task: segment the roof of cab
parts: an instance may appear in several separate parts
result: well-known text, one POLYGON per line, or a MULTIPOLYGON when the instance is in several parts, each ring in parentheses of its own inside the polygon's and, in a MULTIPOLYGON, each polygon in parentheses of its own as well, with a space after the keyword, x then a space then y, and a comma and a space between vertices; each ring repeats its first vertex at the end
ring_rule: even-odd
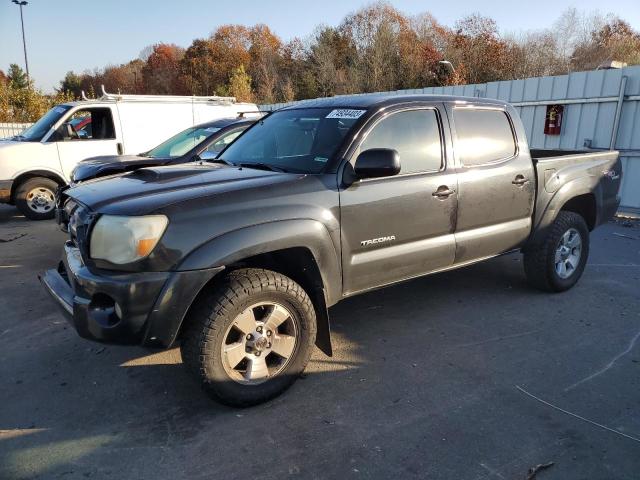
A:
POLYGON ((366 108, 387 106, 415 102, 450 102, 479 105, 504 106, 508 104, 503 101, 493 99, 473 97, 442 95, 408 94, 404 95, 392 94, 361 94, 357 95, 348 95, 301 101, 282 108, 285 110, 303 108, 345 108, 352 107, 366 108))

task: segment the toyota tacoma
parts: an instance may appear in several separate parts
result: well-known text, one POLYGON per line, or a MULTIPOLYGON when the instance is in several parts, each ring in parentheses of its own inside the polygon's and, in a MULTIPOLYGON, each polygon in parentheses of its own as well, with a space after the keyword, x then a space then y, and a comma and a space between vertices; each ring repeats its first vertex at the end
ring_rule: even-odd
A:
POLYGON ((457 268, 514 251, 523 252, 525 275, 532 286, 552 293, 570 289, 582 275, 589 255, 589 232, 612 217, 618 208, 621 167, 617 151, 573 152, 529 150, 522 122, 513 106, 497 100, 443 96, 400 96, 360 95, 308 101, 276 111, 251 126, 212 162, 150 167, 102 180, 90 180, 65 192, 69 235, 60 264, 42 275, 43 284, 82 337, 106 343, 129 343, 163 347, 180 346, 183 362, 209 395, 224 403, 239 406, 258 404, 281 393, 303 373, 314 346, 331 356, 328 308, 345 298, 420 276, 457 268))

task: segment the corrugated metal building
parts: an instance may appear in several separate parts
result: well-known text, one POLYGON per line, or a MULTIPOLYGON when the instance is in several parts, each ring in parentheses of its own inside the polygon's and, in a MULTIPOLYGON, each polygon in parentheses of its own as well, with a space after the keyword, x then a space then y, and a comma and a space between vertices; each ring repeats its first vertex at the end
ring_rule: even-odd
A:
MULTIPOLYGON (((615 148, 621 152, 624 170, 622 192, 621 212, 640 213, 640 65, 626 68, 572 73, 568 75, 530 78, 522 80, 505 81, 449 87, 436 87, 383 93, 403 94, 412 93, 445 94, 497 98, 511 103, 517 107, 525 127, 531 148, 576 150, 615 148), (546 106, 559 104, 565 107, 560 135, 544 135, 546 106)), ((289 104, 261 105, 262 110, 273 110, 289 104)))

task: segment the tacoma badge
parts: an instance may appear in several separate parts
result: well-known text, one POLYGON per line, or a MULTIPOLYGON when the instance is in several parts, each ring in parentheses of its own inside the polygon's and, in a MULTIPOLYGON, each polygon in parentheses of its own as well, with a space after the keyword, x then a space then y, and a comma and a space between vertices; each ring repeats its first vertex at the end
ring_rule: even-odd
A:
POLYGON ((386 236, 378 238, 366 240, 361 241, 361 246, 365 247, 370 245, 384 243, 390 242, 396 240, 395 234, 390 236, 386 236))

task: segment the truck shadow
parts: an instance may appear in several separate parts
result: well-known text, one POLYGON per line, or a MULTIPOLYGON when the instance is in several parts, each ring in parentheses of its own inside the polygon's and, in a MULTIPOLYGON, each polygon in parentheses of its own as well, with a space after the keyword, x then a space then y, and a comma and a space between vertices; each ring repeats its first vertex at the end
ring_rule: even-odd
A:
MULTIPOLYGON (((434 372, 448 367, 454 349, 500 334, 524 332, 529 326, 519 324, 513 292, 527 292, 519 256, 507 256, 466 269, 430 276, 346 300, 330 310, 335 356, 331 359, 316 351, 306 372, 288 392, 268 403, 247 409, 228 408, 207 398, 182 367, 178 349, 156 353, 137 347, 103 346, 78 339, 70 328, 60 327, 38 348, 37 368, 27 370, 21 378, 10 378, 8 399, 25 398, 20 406, 4 412, 0 429, 14 433, 0 435, 0 475, 9 478, 51 477, 71 472, 71 478, 89 475, 126 475, 128 462, 138 462, 137 455, 144 456, 144 464, 158 464, 164 478, 172 473, 165 456, 179 456, 182 448, 200 448, 209 441, 219 450, 216 459, 232 454, 232 445, 244 445, 248 434, 267 442, 271 438, 296 452, 295 442, 345 422, 345 415, 361 415, 370 401, 382 402, 392 409, 421 404, 436 411, 438 399, 426 393, 428 383, 441 381, 434 372), (486 334, 484 324, 491 311, 492 334, 486 334), (275 422, 276 418, 299 419, 294 422, 275 422), (495 312, 495 304, 502 304, 501 312, 495 312), (268 434, 262 423, 269 423, 268 434)), ((11 349, 5 360, 16 366, 34 362, 30 349, 11 349)), ((464 370, 457 373, 476 386, 486 380, 484 374, 464 370)), ((216 465, 216 476, 238 477, 227 461, 216 465)), ((196 467, 183 466, 182 475, 196 467)), ((245 468, 244 474, 260 474, 245 468)), ((481 356, 479 362, 492 361, 481 356)))

